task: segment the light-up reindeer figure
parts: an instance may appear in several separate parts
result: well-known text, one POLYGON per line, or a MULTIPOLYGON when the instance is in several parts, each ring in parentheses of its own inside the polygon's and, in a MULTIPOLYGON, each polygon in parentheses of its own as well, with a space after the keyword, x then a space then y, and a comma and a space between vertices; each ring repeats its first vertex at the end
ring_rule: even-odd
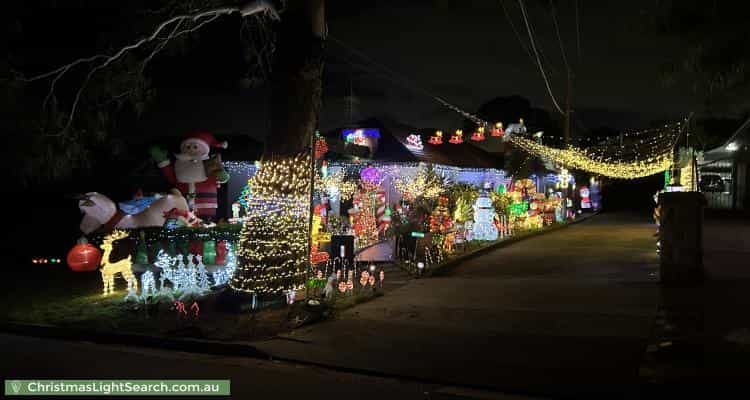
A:
POLYGON ((107 295, 113 293, 114 289, 114 279, 116 274, 120 273, 124 279, 128 282, 128 289, 135 289, 137 292, 137 280, 131 269, 131 256, 113 263, 108 262, 113 248, 113 242, 127 237, 129 233, 119 230, 115 230, 104 238, 102 245, 103 253, 101 263, 102 267, 100 271, 102 275, 103 285, 103 295, 107 295))

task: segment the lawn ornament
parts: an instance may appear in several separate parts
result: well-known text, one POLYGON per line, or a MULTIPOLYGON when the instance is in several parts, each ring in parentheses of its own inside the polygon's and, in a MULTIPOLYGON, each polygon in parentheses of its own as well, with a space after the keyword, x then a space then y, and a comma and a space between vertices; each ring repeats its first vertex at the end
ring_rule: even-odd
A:
POLYGON ((176 154, 174 164, 169 158, 165 151, 157 147, 149 149, 151 155, 167 181, 174 185, 188 198, 190 207, 198 216, 204 219, 209 219, 215 217, 218 203, 217 198, 217 188, 222 184, 228 182, 229 174, 224 170, 219 155, 210 156, 211 148, 227 148, 227 142, 217 140, 210 132, 194 132, 185 137, 180 146, 180 153, 176 154))
POLYGON ((67 254, 66 260, 71 270, 79 272, 86 271, 92 271, 97 269, 100 263, 102 255, 98 248, 91 244, 84 238, 82 237, 72 249, 67 254))
POLYGON ((102 245, 103 252, 101 273, 103 282, 103 295, 113 294, 115 285, 114 282, 115 275, 119 273, 127 281, 129 294, 133 290, 137 290, 137 280, 131 269, 131 256, 113 263, 112 264, 109 260, 113 247, 113 242, 124 238, 128 237, 128 233, 124 231, 116 230, 104 238, 102 245))
POLYGON ((164 213, 174 209, 188 211, 188 206, 186 200, 178 190, 172 189, 168 194, 153 201, 149 206, 139 213, 130 215, 118 209, 116 204, 106 196, 100 193, 92 192, 76 196, 79 201, 79 208, 85 214, 79 226, 81 231, 86 234, 102 229, 106 232, 111 232, 114 228, 129 229, 148 227, 162 227, 165 221, 164 213))

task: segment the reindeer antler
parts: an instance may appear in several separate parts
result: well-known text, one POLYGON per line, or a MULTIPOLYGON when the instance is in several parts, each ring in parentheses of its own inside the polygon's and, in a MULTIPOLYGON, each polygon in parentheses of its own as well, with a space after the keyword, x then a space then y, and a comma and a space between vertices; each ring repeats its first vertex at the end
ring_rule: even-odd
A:
POLYGON ((116 229, 111 233, 104 238, 104 241, 107 242, 111 243, 111 242, 125 238, 129 236, 129 233, 125 231, 116 229))

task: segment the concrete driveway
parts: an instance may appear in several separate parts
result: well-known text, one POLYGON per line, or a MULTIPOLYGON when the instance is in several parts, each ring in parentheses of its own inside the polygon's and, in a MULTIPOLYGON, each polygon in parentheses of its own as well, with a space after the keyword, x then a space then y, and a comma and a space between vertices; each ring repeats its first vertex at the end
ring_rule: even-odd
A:
POLYGON ((436 382, 543 395, 572 395, 625 393, 636 390, 639 366, 651 332, 652 321, 659 301, 654 233, 655 227, 649 220, 618 214, 604 214, 579 224, 502 248, 464 263, 447 276, 415 280, 383 297, 344 312, 335 320, 296 331, 284 338, 254 343, 262 350, 279 357, 436 382))

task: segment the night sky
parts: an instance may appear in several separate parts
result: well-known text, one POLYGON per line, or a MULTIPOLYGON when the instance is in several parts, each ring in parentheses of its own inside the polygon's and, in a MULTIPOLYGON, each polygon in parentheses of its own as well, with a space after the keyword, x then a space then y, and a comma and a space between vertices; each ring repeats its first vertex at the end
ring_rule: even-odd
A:
MULTIPOLYGON (((529 99, 533 105, 555 113, 539 72, 519 42, 498 0, 448 1, 394 1, 360 2, 329 0, 327 5, 329 29, 321 129, 328 129, 349 123, 349 104, 353 104, 352 120, 388 114, 414 126, 454 128, 461 125, 461 116, 435 103, 426 93, 439 95, 471 112, 493 97, 518 95, 529 99), (375 62, 397 74, 382 76, 375 62), (352 48, 368 58, 352 53, 352 48)), ((660 84, 659 65, 683 51, 680 39, 649 33, 646 18, 655 2, 651 0, 579 2, 581 56, 577 50, 574 1, 558 1, 558 20, 566 53, 574 73, 574 108, 578 114, 578 127, 593 128, 606 125, 618 128, 638 128, 655 119, 684 117, 701 102, 684 84, 669 88, 660 84)), ((262 139, 268 127, 265 87, 246 88, 239 84, 244 72, 243 45, 239 38, 239 18, 225 17, 201 30, 183 50, 169 50, 152 62, 150 74, 158 95, 136 127, 147 136, 155 134, 178 135, 198 127, 226 135, 247 134, 262 139)), ((121 4, 95 4, 83 1, 57 5, 55 10, 19 5, 17 22, 10 31, 11 42, 40 57, 28 66, 33 73, 106 48, 108 36, 127 37, 128 27, 117 26, 118 15, 137 13, 121 4)), ((562 106, 565 99, 565 70, 547 1, 527 1, 529 21, 535 33, 553 92, 562 106)), ((525 45, 529 42, 517 1, 503 1, 525 45)), ((132 38, 140 37, 145 31, 132 31, 132 38)))
MULTIPOLYGON (((539 72, 517 40, 498 0, 484 1, 432 1, 386 6, 381 3, 358 14, 351 13, 330 19, 330 34, 412 80, 420 86, 469 110, 474 110, 484 102, 496 96, 519 95, 527 98, 536 106, 552 111, 553 107, 539 72)), ((664 88, 659 81, 659 65, 682 51, 679 39, 649 34, 644 18, 654 1, 624 1, 584 2, 579 5, 581 56, 579 60, 576 42, 575 15, 572 1, 560 1, 558 7, 558 20, 567 56, 574 71, 574 105, 585 125, 591 128, 606 124, 622 127, 642 127, 649 119, 684 116, 699 102, 685 87, 664 88)), ((378 86, 358 71, 354 83, 354 94, 361 90, 361 112, 385 110, 417 125, 456 125, 460 117, 442 108, 422 94, 407 91, 393 84, 378 86)), ((547 2, 528 2, 529 20, 545 57, 543 61, 556 97, 562 106, 565 98, 565 70, 547 2)), ((528 37, 517 2, 505 0, 506 7, 522 39, 528 46, 528 37)), ((331 119, 344 114, 342 99, 330 91, 325 116, 331 119)), ((346 68, 329 62, 329 68, 346 76, 346 68)), ((330 44, 335 54, 347 54, 337 44, 330 44)))

